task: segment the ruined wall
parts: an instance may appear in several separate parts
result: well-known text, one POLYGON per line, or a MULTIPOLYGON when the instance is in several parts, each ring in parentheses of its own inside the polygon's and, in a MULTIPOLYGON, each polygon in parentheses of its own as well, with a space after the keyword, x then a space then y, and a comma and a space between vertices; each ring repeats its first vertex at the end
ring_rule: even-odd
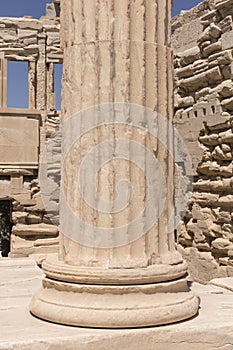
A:
MULTIPOLYGON (((58 195, 55 188, 59 185, 59 179, 54 158, 46 171, 50 174, 50 180, 53 185, 48 190, 47 197, 52 204, 51 209, 55 214, 55 221, 51 221, 50 214, 46 209, 40 194, 39 176, 41 171, 40 164, 46 145, 52 136, 58 144, 60 141, 59 136, 57 141, 54 133, 58 128, 60 123, 60 116, 55 107, 54 80, 54 64, 62 63, 63 55, 60 45, 59 33, 60 29, 60 22, 59 15, 60 9, 58 0, 48 5, 46 15, 38 20, 29 17, 19 18, 0 18, 0 126, 1 140, 0 163, 0 200, 12 199, 12 219, 13 225, 11 239, 11 257, 27 256, 33 254, 45 254, 57 251, 58 241, 58 228, 52 224, 56 221, 58 206, 58 195), (28 63, 28 84, 29 100, 27 109, 13 108, 7 108, 7 60, 23 61, 28 63)), ((56 152, 60 152, 59 146, 56 152)))
POLYGON ((198 280, 205 281, 218 276, 233 276, 233 193, 233 80, 233 0, 216 0, 214 1, 205 1, 192 10, 182 13, 173 20, 173 38, 175 74, 175 111, 174 122, 188 147, 193 162, 193 173, 186 175, 194 177, 193 193, 191 201, 183 223, 178 230, 178 238, 180 245, 180 249, 189 263, 192 275, 198 280))
MULTIPOLYGON (((172 21, 172 39, 174 51, 175 81, 175 112, 174 121, 176 126, 187 145, 193 162, 193 172, 184 174, 191 180, 194 176, 193 195, 183 223, 178 230, 179 247, 188 262, 191 274, 198 280, 206 281, 217 276, 233 276, 233 241, 232 214, 233 198, 232 194, 233 176, 232 148, 233 140, 232 126, 233 112, 233 9, 233 0, 206 0, 190 11, 183 12, 172 21)), ((22 136, 16 147, 22 147, 21 155, 35 148, 28 165, 24 160, 19 161, 19 152, 12 152, 18 156, 11 159, 11 164, 3 163, 4 152, 0 150, 0 199, 13 199, 13 226, 11 244, 11 256, 15 257, 37 254, 41 257, 45 254, 57 251, 58 230, 55 225, 58 221, 58 202, 59 198, 61 135, 57 131, 60 124, 60 115, 55 109, 54 83, 53 79, 55 63, 62 63, 63 54, 60 48, 59 32, 60 28, 59 13, 59 0, 54 0, 52 4, 47 4, 47 14, 39 20, 28 18, 0 18, 0 128, 9 117, 12 121, 12 130, 20 122, 35 125, 34 129, 38 139, 33 137, 33 148, 27 136, 22 136), (14 110, 6 107, 6 90, 7 60, 22 60, 28 62, 29 72, 29 108, 25 110, 14 110), (43 202, 39 182, 39 176, 48 176, 47 188, 43 189, 43 202), (46 162, 43 163, 46 146, 48 151, 46 162)))

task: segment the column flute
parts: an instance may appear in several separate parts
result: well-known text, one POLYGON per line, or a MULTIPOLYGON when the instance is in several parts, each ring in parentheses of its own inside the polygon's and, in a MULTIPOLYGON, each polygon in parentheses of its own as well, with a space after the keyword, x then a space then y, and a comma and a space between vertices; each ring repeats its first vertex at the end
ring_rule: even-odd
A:
POLYGON ((64 50, 64 64, 62 94, 63 140, 63 157, 61 171, 60 222, 60 249, 58 258, 48 258, 43 264, 45 276, 41 290, 34 296, 30 308, 32 313, 41 318, 58 323, 80 326, 116 328, 141 327, 166 324, 186 319, 196 315, 199 301, 187 287, 187 266, 175 248, 173 217, 175 204, 172 114, 172 57, 170 45, 170 26, 171 0, 61 0, 62 45, 64 50))

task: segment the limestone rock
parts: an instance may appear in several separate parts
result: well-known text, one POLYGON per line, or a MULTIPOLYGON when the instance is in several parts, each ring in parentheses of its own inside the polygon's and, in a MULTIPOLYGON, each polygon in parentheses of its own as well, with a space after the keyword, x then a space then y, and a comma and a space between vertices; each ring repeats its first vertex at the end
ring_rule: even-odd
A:
POLYGON ((193 279, 202 283, 205 283, 218 276, 218 272, 219 268, 218 264, 212 255, 211 252, 198 252, 197 248, 192 247, 186 248, 185 249, 180 246, 179 245, 179 250, 182 254, 185 259, 188 263, 189 267, 189 271, 193 279))
POLYGON ((224 33, 222 36, 222 49, 224 50, 228 49, 233 48, 233 31, 231 31, 224 33))
POLYGON ((215 88, 215 92, 216 91, 221 95, 219 96, 225 97, 223 98, 229 97, 233 95, 233 84, 232 80, 227 80, 225 81, 224 81, 215 88))
POLYGON ((36 224, 28 225, 18 224, 13 227, 12 232, 14 235, 21 236, 57 236, 58 234, 58 230, 56 226, 44 224, 43 223, 41 224, 36 224))
POLYGON ((229 241, 229 240, 222 238, 218 238, 214 240, 211 245, 212 246, 212 250, 215 254, 216 253, 223 255, 228 256, 228 250, 232 250, 233 248, 232 242, 229 241))
POLYGON ((203 51, 203 55, 206 57, 207 57, 211 54, 215 52, 219 51, 223 48, 222 47, 221 41, 217 41, 219 42, 212 43, 211 45, 205 47, 202 51, 203 51))
POLYGON ((42 216, 38 215, 29 214, 27 218, 28 225, 29 224, 37 224, 41 223, 41 217, 42 216))
POLYGON ((196 46, 183 52, 180 58, 180 62, 182 66, 188 65, 188 64, 192 63, 201 57, 201 55, 200 50, 198 46, 196 46))
MULTIPOLYGON (((177 240, 187 249, 192 245, 194 250, 188 249, 193 259, 186 255, 191 270, 197 271, 196 263, 198 253, 203 252, 209 252, 209 255, 203 255, 206 262, 212 268, 209 258, 216 262, 215 277, 233 275, 232 253, 233 231, 232 199, 233 183, 233 136, 232 132, 233 120, 233 86, 232 82, 233 74, 233 39, 232 0, 216 0, 201 3, 202 13, 193 9, 181 14, 175 19, 173 28, 174 48, 176 54, 175 85, 174 93, 176 101, 180 102, 175 105, 175 115, 174 122, 184 140, 192 158, 195 180, 193 186, 193 193, 187 213, 184 219, 182 230, 177 240), (203 25, 200 32, 194 31, 195 40, 190 39, 188 34, 184 34, 185 29, 192 27, 189 23, 194 14, 196 28, 199 24, 203 25), (193 61, 194 52, 198 52, 197 45, 200 50, 197 60, 193 61), (181 104, 188 100, 190 105, 181 104), (190 104, 193 97, 194 102, 190 104)), ((207 279, 208 277, 204 269, 200 268, 195 278, 207 279)))
POLYGON ((28 215, 28 213, 24 212, 13 212, 12 215, 12 220, 14 224, 26 224, 27 219, 28 215))

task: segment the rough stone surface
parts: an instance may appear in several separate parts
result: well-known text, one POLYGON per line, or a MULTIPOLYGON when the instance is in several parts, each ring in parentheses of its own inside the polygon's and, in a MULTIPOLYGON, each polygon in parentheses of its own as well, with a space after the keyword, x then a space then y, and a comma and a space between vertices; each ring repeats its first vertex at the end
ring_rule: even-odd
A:
MULTIPOLYGON (((193 162, 194 169, 191 175, 197 176, 193 198, 183 224, 178 229, 179 241, 185 249, 191 246, 198 252, 209 252, 219 266, 209 274, 204 273, 206 281, 214 274, 231 275, 233 251, 231 245, 233 235, 231 210, 233 201, 231 195, 233 170, 232 155, 232 116, 233 104, 232 100, 233 88, 232 80, 233 74, 232 38, 233 28, 231 1, 219 1, 205 0, 190 11, 184 11, 172 21, 172 42, 175 53, 175 124, 187 143, 193 162), (200 214, 197 223, 196 218, 192 217, 194 205, 198 205, 200 214), (224 239, 229 242, 224 249, 220 249, 219 239, 224 239)), ((53 1, 47 8, 47 15, 38 20, 27 18, 0 18, 0 42, 1 60, 0 77, 4 83, 7 59, 29 61, 29 78, 30 90, 29 103, 30 111, 18 111, 6 109, 6 90, 3 84, 0 88, 0 102, 1 110, 0 123, 11 116, 12 120, 19 117, 27 119, 26 114, 34 117, 33 123, 38 123, 37 113, 42 121, 40 136, 40 146, 41 152, 49 138, 49 162, 43 170, 50 178, 50 187, 44 199, 54 212, 47 215, 41 202, 38 181, 37 149, 31 150, 22 143, 24 159, 33 159, 35 168, 24 167, 10 168, 0 164, 0 199, 13 199, 13 209, 12 218, 13 224, 49 224, 58 223, 57 211, 59 198, 61 133, 54 134, 60 123, 60 118, 54 108, 53 73, 53 63, 62 63, 63 53, 60 46, 60 6, 59 1, 53 1), (35 81, 38 86, 35 92, 35 81), (37 112, 31 110, 37 107, 37 112)), ((12 234, 12 256, 24 256, 28 254, 37 254, 33 243, 25 237, 16 237, 12 234)), ((34 241, 43 242, 41 252, 47 245, 44 238, 34 235, 34 241)), ((10 155, 2 152, 7 162, 10 155)), ((54 252, 58 249, 57 245, 53 245, 54 252)))
MULTIPOLYGON (((60 153, 60 136, 55 133, 60 123, 60 117, 55 108, 54 79, 54 64, 62 63, 63 53, 61 49, 59 36, 60 22, 59 14, 60 4, 55 2, 47 6, 47 15, 38 20, 26 17, 20 18, 0 18, 0 136, 1 140, 0 159, 0 200, 10 200, 12 204, 12 212, 10 213, 13 225, 10 255, 16 257, 38 254, 38 250, 45 254, 48 250, 46 241, 48 236, 54 236, 54 229, 53 224, 57 224, 58 194, 50 191, 46 193, 47 202, 52 202, 54 213, 46 213, 45 206, 49 203, 42 203, 39 181, 41 174, 44 150, 50 139, 59 144, 54 150, 50 149, 47 154, 53 159, 44 170, 43 177, 48 175, 52 184, 58 186, 60 180, 60 176, 57 170, 59 166, 59 160, 56 162, 53 156, 53 152, 60 153), (28 85, 29 89, 28 108, 24 109, 7 108, 7 61, 13 61, 28 62, 28 85), (26 233, 18 231, 17 236, 15 227, 20 224, 31 226, 37 224, 38 230, 25 227, 30 236, 26 233), (49 225, 44 235, 43 224, 49 225), (47 215, 53 215, 54 220, 49 221, 47 215), (37 246, 40 241, 41 247, 37 246)), ((57 252, 59 244, 55 243, 49 247, 49 251, 57 252)))
POLYGON ((221 276, 225 277, 231 273, 232 259, 233 227, 232 217, 233 161, 233 136, 232 131, 233 115, 232 48, 232 1, 204 1, 192 10, 183 12, 173 20, 173 45, 175 52, 174 64, 175 68, 175 108, 174 123, 184 140, 191 156, 193 165, 193 173, 186 173, 185 164, 179 164, 189 178, 194 176, 193 193, 183 223, 178 230, 178 241, 185 248, 183 252, 189 263, 190 270, 195 278, 207 281, 212 278, 221 276), (185 29, 192 26, 192 22, 197 23, 197 28, 201 28, 190 43, 185 36, 185 29))
MULTIPOLYGON (((42 288, 33 298, 30 308, 32 313, 46 320, 78 326, 105 328, 131 328, 165 324, 186 319, 196 314, 199 301, 187 287, 186 265, 176 250, 173 229, 168 232, 167 227, 174 204, 174 183, 173 164, 168 150, 173 136, 167 125, 163 129, 157 112, 167 118, 163 121, 172 123, 172 68, 170 38, 170 25, 171 1, 131 1, 127 0, 95 3, 84 1, 77 3, 71 0, 61 3, 62 44, 64 48, 64 65, 62 101, 62 117, 64 124, 62 135, 64 160, 61 173, 60 228, 61 232, 59 260, 48 259, 42 265, 46 275, 42 288), (163 212, 154 218, 157 188, 161 182, 156 157, 166 176, 161 195, 168 190, 163 212), (119 201, 115 200, 117 188, 123 178, 132 184, 133 196, 128 198, 124 207, 118 205, 125 191, 119 191, 119 201), (98 105, 98 110, 85 117, 85 109, 98 105), (163 140, 158 142, 160 130, 165 131, 163 140), (142 145, 143 151, 135 151, 136 143, 142 145), (149 176, 153 177, 153 185, 148 189, 149 176), (148 150, 153 155, 152 162, 147 159, 148 150), (89 160, 88 155, 96 148, 93 158, 89 160), (89 163, 84 173, 83 166, 85 162, 89 163), (110 205, 102 209, 102 202, 110 205), (148 112, 145 107, 152 113, 150 122, 148 112), (103 145, 107 141, 108 145, 104 152, 103 145), (135 240, 136 227, 139 231, 135 240), (109 108, 103 113, 107 103, 109 108), (120 116, 122 123, 116 122, 120 116), (153 221, 148 228, 152 215, 153 221), (75 20, 70 22, 70 15, 75 20), (140 157, 140 165, 136 162, 140 157)), ((209 72, 209 81, 218 80, 220 73, 218 69, 209 72)))

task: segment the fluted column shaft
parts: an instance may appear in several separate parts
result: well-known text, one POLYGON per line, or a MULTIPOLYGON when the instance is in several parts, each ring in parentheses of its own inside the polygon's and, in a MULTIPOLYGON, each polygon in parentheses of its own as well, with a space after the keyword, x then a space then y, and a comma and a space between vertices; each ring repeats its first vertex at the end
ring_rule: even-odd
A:
MULTIPOLYGON (((118 103, 135 104, 149 108, 156 111, 169 120, 172 118, 172 88, 170 34, 168 24, 170 20, 171 1, 120 1, 116 0, 100 1, 70 1, 62 2, 62 26, 64 54, 63 96, 62 111, 64 121, 68 118, 72 117, 82 110, 105 103, 118 103)), ((61 251, 61 258, 68 263, 83 266, 96 266, 123 267, 127 259, 129 266, 144 267, 167 259, 171 262, 177 261, 177 254, 171 253, 174 249, 173 235, 167 234, 167 223, 169 215, 169 207, 172 203, 173 183, 173 166, 166 150, 159 145, 157 140, 152 140, 151 149, 157 149, 157 157, 167 177, 167 193, 170 197, 166 204, 167 208, 156 222, 153 228, 138 240, 122 247, 102 251, 90 248, 66 238, 69 232, 62 232, 64 236, 63 247, 61 251)), ((63 183, 68 201, 75 202, 73 210, 97 227, 104 223, 105 227, 116 227, 130 222, 136 209, 133 204, 120 215, 111 213, 101 214, 85 205, 84 201, 80 198, 78 185, 74 186, 74 176, 71 177, 74 160, 70 158, 70 164, 66 164, 63 183)), ((111 200, 113 188, 117 181, 116 168, 121 167, 122 175, 128 177, 132 181, 132 174, 135 170, 129 158, 129 164, 117 162, 112 165, 112 169, 105 169, 113 176, 108 176, 106 181, 99 182, 98 189, 99 193, 104 192, 107 200, 111 200), (105 192, 107 186, 110 193, 105 192)), ((87 150, 101 142, 101 136, 95 130, 87 147, 78 145, 76 151, 80 153, 80 160, 87 150)), ((146 184, 142 177, 138 174, 141 181, 136 203, 138 210, 143 208, 146 195, 146 184)), ((126 137, 127 130, 117 131, 114 127, 109 129, 107 137, 126 137)), ((144 135, 140 137, 140 142, 146 146, 148 136, 144 135)), ((67 216, 61 213, 61 220, 67 221, 67 216)), ((130 139, 138 138, 135 130, 130 139)), ((76 225, 77 231, 82 229, 76 225)), ((159 127, 156 133, 160 133, 159 127)))
POLYGON ((46 275, 42 288, 34 298, 30 310, 39 317, 56 322, 75 325, 116 328, 148 326, 173 322, 191 317, 197 312, 198 301, 188 289, 186 277, 187 267, 175 248, 172 220, 174 205, 174 173, 172 115, 172 68, 169 26, 172 0, 61 0, 62 45, 64 50, 64 63, 62 95, 63 137, 63 159, 61 172, 60 227, 61 234, 59 258, 46 260, 42 266, 46 275))

